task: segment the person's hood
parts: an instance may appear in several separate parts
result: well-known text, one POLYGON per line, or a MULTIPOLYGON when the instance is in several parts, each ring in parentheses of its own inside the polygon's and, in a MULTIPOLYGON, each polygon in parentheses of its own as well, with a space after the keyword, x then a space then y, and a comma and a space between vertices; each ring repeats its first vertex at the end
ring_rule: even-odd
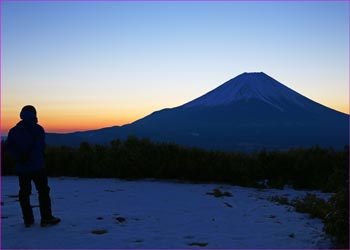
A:
POLYGON ((38 121, 36 114, 30 111, 24 110, 22 112, 21 110, 20 117, 24 122, 29 123, 37 123, 38 121))

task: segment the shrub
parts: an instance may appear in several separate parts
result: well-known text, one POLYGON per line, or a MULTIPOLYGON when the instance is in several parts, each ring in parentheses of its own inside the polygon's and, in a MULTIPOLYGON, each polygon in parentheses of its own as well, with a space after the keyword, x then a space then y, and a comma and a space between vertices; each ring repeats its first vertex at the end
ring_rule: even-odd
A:
POLYGON ((349 191, 347 188, 343 188, 329 200, 330 211, 325 218, 325 228, 326 233, 333 237, 337 248, 349 249, 349 191))
POLYGON ((297 212, 310 214, 312 218, 317 218, 324 219, 329 212, 330 211, 330 207, 328 203, 328 202, 323 199, 317 197, 316 195, 312 194, 307 194, 304 198, 300 200, 298 199, 293 200, 291 203, 295 208, 297 212))
POLYGON ((307 194, 304 198, 300 199, 295 199, 290 201, 285 197, 273 196, 269 198, 270 200, 278 203, 284 205, 289 205, 294 207, 297 212, 304 213, 308 213, 313 218, 318 218, 323 220, 324 224, 323 230, 331 237, 333 241, 336 248, 347 249, 349 248, 349 214, 348 197, 349 193, 347 188, 343 188, 342 190, 335 194, 332 198, 327 201, 323 199, 319 198, 315 195, 311 194, 307 194))

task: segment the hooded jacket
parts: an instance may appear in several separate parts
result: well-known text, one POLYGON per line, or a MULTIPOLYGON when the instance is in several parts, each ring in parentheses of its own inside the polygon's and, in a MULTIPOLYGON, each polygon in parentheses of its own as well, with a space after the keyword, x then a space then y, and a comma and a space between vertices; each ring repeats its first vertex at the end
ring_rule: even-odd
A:
POLYGON ((7 147, 10 153, 16 161, 16 169, 17 173, 30 173, 38 171, 44 169, 44 160, 45 138, 45 133, 44 128, 37 124, 38 121, 35 113, 25 110, 21 111, 20 116, 22 120, 14 127, 10 130, 7 139, 7 147))

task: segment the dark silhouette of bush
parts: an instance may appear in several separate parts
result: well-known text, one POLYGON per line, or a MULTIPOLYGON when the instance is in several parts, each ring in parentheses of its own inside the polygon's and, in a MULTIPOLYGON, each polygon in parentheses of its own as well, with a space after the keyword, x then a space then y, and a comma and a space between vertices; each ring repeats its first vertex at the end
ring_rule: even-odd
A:
POLYGON ((330 207, 330 211, 325 218, 325 225, 324 229, 327 234, 333 237, 336 247, 340 249, 349 249, 349 191, 348 187, 345 187, 340 190, 332 197, 328 203, 330 207))
MULTIPOLYGON (((348 174, 349 148, 345 147, 343 151, 335 151, 331 149, 324 149, 316 146, 308 149, 292 149, 288 151, 269 151, 264 150, 250 154, 235 152, 209 151, 197 148, 191 148, 169 143, 155 143, 147 139, 139 139, 135 137, 129 137, 126 141, 114 140, 108 145, 93 145, 83 141, 78 148, 64 146, 58 147, 46 147, 46 164, 47 172, 51 176, 104 177, 138 179, 142 178, 175 179, 196 182, 220 182, 243 186, 250 186, 257 187, 258 183, 265 180, 269 187, 280 188, 287 184, 291 185, 297 189, 317 189, 334 193, 348 183, 348 174)), ((6 144, 2 142, 1 154, 2 174, 7 175, 15 174, 14 163, 6 150, 6 144)))

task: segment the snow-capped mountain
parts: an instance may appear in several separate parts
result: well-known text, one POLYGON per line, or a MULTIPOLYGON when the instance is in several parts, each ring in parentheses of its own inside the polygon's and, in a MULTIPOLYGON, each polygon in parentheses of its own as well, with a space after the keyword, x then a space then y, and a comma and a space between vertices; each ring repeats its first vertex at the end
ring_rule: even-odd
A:
POLYGON ((69 140, 69 144, 77 143, 82 140, 86 140, 96 143, 107 143, 113 139, 118 138, 124 139, 130 135, 149 138, 156 141, 173 142, 189 146, 196 146, 210 149, 231 150, 252 150, 264 148, 271 149, 287 149, 293 147, 308 147, 316 145, 328 147, 341 148, 348 143, 349 134, 348 130, 349 124, 349 115, 330 109, 307 98, 280 83, 264 73, 243 73, 202 96, 179 107, 157 111, 128 125, 97 130, 58 136, 48 135, 49 144, 59 139, 63 142, 69 140))
POLYGON ((310 107, 310 100, 306 100, 306 98, 262 72, 259 73, 244 73, 228 81, 217 88, 198 98, 182 106, 185 107, 205 106, 209 107, 230 105, 242 101, 247 102, 254 99, 259 100, 283 112, 285 104, 293 104, 305 108, 310 107))

